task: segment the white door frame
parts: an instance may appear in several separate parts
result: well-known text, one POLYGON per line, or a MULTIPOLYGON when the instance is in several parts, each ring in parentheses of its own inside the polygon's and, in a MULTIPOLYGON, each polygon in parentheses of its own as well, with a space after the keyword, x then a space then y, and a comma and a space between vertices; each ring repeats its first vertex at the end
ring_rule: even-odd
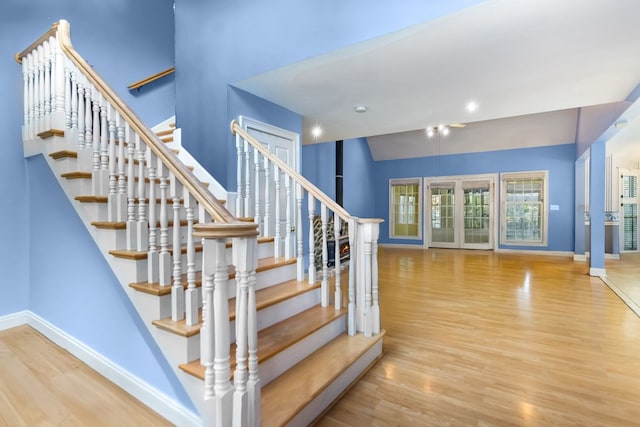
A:
MULTIPOLYGON (((491 209, 489 221, 490 235, 489 250, 493 250, 497 247, 498 241, 499 220, 498 191, 497 185, 498 181, 498 174, 495 173, 491 174, 477 174, 434 177, 424 177, 424 187, 423 191, 424 205, 423 231, 424 239, 424 247, 432 247, 431 219, 432 211, 430 192, 431 190, 431 184, 440 182, 443 183, 454 183, 456 188, 461 187, 462 182, 471 181, 489 181, 491 189, 490 193, 491 197, 490 204, 491 209)), ((462 248, 473 249, 473 244, 464 245, 462 233, 464 229, 464 215, 459 215, 455 214, 455 236, 454 243, 450 245, 438 245, 438 247, 462 248)), ((462 194, 457 190, 455 194, 456 200, 456 211, 462 204, 462 194)))

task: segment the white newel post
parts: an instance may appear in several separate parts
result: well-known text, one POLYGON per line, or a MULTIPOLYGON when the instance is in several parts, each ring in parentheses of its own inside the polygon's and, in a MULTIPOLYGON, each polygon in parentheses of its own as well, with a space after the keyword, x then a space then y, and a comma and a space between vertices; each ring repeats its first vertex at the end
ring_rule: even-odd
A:
POLYGON ((255 272, 257 265, 257 232, 254 225, 242 225, 241 236, 233 238, 233 262, 236 268, 236 280, 237 284, 236 301, 236 368, 234 376, 234 394, 233 427, 259 426, 260 416, 259 410, 260 402, 260 383, 258 373, 257 338, 257 321, 255 293, 255 272))
POLYGON ((371 306, 372 297, 371 292, 371 263, 372 254, 371 231, 368 224, 362 224, 363 238, 362 242, 363 244, 364 260, 363 264, 364 274, 364 279, 363 286, 358 289, 364 289, 364 303, 362 316, 363 330, 364 335, 368 337, 372 336, 372 329, 371 306))
POLYGON ((356 299, 358 330, 363 332, 365 336, 371 336, 380 332, 380 315, 378 303, 378 275, 377 242, 379 235, 379 225, 382 220, 378 219, 360 219, 358 222, 358 241, 360 249, 358 257, 356 299))
POLYGON ((378 249, 379 227, 379 223, 374 223, 372 226, 372 281, 372 299, 372 333, 375 335, 379 334, 381 329, 380 322, 379 292, 378 285, 378 249))
POLYGON ((203 237, 203 277, 204 283, 203 296, 207 309, 204 313, 203 324, 201 332, 205 334, 201 357, 202 363, 205 368, 205 399, 214 400, 215 414, 215 426, 232 426, 233 389, 230 379, 230 334, 228 300, 228 268, 226 258, 226 236, 222 233, 216 233, 215 224, 199 225, 196 237, 203 237))

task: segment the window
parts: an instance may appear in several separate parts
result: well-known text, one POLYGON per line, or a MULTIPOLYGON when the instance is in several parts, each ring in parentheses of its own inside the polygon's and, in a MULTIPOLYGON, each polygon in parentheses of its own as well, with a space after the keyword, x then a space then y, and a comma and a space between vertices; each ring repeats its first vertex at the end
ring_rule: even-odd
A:
POLYGON ((501 175, 501 244, 546 246, 547 242, 547 199, 546 201, 548 174, 547 171, 511 173, 501 175))
POLYGON ((422 239, 422 203, 420 198, 422 186, 421 178, 411 178, 409 179, 394 179, 390 180, 389 194, 390 194, 390 237, 395 238, 422 239))

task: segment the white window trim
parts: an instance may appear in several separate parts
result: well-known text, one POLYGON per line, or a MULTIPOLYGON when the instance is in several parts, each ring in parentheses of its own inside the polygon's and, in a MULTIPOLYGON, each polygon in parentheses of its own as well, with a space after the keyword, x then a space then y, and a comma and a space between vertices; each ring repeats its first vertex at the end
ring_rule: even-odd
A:
POLYGON ((418 214, 418 218, 417 223, 418 231, 416 236, 398 235, 394 235, 395 223, 395 219, 393 194, 393 187, 397 185, 418 184, 418 193, 419 197, 423 197, 423 185, 421 176, 415 178, 389 179, 389 239, 422 240, 423 231, 423 209, 424 201, 419 199, 417 204, 418 214))
POLYGON ((548 246, 548 227, 549 195, 548 186, 549 188, 548 170, 541 170, 537 171, 516 172, 500 173, 500 244, 507 246, 520 246, 543 247, 548 246), (508 179, 526 179, 529 178, 543 178, 542 215, 542 241, 506 241, 506 188, 505 181, 508 179))

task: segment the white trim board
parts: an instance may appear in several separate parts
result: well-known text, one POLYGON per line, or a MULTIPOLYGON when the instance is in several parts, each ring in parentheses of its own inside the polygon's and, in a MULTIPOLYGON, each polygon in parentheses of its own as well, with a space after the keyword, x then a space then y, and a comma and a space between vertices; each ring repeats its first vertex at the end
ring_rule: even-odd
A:
POLYGON ((570 251, 558 251, 536 250, 513 249, 501 248, 497 248, 494 250, 498 253, 507 253, 527 255, 539 255, 552 256, 571 257, 573 260, 574 252, 570 251))
POLYGON ((619 288, 605 276, 600 276, 600 279, 620 298, 636 315, 640 317, 640 306, 637 304, 630 298, 619 288))
POLYGON ((118 386, 169 421, 179 426, 202 426, 202 421, 199 416, 179 403, 113 362, 75 338, 29 310, 23 311, 0 317, 0 330, 3 330, 26 324, 32 327, 57 345, 65 349, 100 374, 118 386))

